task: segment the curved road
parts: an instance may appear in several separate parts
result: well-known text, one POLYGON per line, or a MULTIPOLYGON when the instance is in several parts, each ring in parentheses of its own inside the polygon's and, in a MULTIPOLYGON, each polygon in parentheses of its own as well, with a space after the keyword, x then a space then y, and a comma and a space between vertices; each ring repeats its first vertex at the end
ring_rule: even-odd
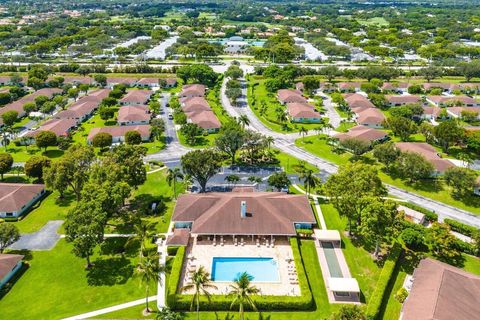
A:
MULTIPOLYGON (((299 138, 297 134, 284 134, 273 131, 264 125, 255 115, 245 102, 246 92, 246 88, 244 84, 242 91, 243 95, 242 100, 245 103, 239 103, 240 107, 233 107, 225 94, 226 84, 227 79, 225 79, 222 85, 221 94, 221 102, 226 111, 232 116, 237 117, 242 114, 247 115, 251 121, 249 127, 262 133, 263 134, 275 137, 275 146, 282 151, 302 160, 306 161, 316 166, 327 175, 336 173, 338 166, 312 154, 294 145, 295 138, 299 138)), ((445 218, 449 218, 457 220, 466 224, 472 225, 480 228, 480 216, 474 214, 470 212, 415 194, 391 185, 386 185, 390 194, 401 199, 406 200, 437 213, 441 221, 445 218)))

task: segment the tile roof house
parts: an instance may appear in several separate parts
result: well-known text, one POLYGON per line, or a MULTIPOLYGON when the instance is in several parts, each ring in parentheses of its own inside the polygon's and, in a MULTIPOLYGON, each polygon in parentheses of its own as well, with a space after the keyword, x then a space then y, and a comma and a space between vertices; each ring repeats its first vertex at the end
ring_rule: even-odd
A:
POLYGON ((355 108, 376 108, 375 106, 369 99, 362 95, 357 93, 349 93, 344 95, 344 98, 348 105, 353 112, 355 108))
POLYGON ((361 90, 361 83, 359 82, 341 82, 337 85, 340 92, 357 92, 361 90))
POLYGON ((294 195, 278 192, 226 192, 224 193, 184 194, 179 196, 172 217, 176 228, 189 228, 192 235, 244 235, 292 236, 296 235, 296 225, 306 229, 317 223, 306 195, 294 195))
POLYGON ((377 142, 385 140, 388 136, 386 132, 379 130, 373 129, 359 125, 361 126, 356 126, 352 128, 346 133, 339 133, 333 136, 340 141, 343 141, 349 139, 355 139, 370 143, 377 142))
POLYGON ((58 75, 64 79, 64 83, 69 84, 75 85, 76 86, 82 84, 92 85, 93 83, 93 79, 89 77, 80 77, 68 76, 58 75))
POLYGON ((137 87, 148 88, 152 88, 159 87, 159 78, 142 78, 138 80, 137 80, 135 84, 137 87))
POLYGON ((58 137, 67 137, 72 130, 77 126, 77 121, 74 119, 65 118, 67 119, 51 119, 41 124, 39 128, 33 131, 28 132, 25 136, 34 137, 40 132, 45 131, 50 131, 54 133, 58 137))
POLYGON ((146 105, 148 102, 153 92, 149 90, 129 90, 124 97, 120 99, 119 103, 124 106, 129 105, 146 105))
POLYGON ((413 282, 411 290, 403 305, 400 317, 403 320, 465 320, 478 319, 480 314, 480 305, 479 301, 480 293, 480 276, 467 272, 463 270, 430 258, 427 258, 420 261, 413 274, 413 282))
POLYGON ((423 86, 424 90, 428 91, 433 89, 436 88, 442 89, 443 92, 449 92, 452 85, 451 83, 443 83, 433 82, 429 82, 427 83, 423 83, 423 86))
POLYGON ((108 77, 107 80, 107 87, 111 89, 112 88, 116 85, 119 84, 123 84, 127 86, 128 87, 134 86, 137 81, 137 79, 136 78, 128 77, 108 77))
POLYGON ((421 117, 423 119, 431 120, 435 120, 439 117, 440 113, 442 110, 442 108, 436 107, 423 107, 423 113, 421 117))
POLYGON ((480 106, 479 102, 473 98, 466 96, 427 96, 427 101, 435 105, 436 106, 440 107, 451 106, 449 105, 455 106, 457 105, 471 107, 476 107, 480 106))
POLYGON ((206 88, 204 85, 198 84, 192 84, 188 85, 183 85, 182 90, 178 95, 179 99, 180 98, 203 97, 204 96, 206 92, 206 88))
POLYGON ((98 107, 100 103, 94 100, 85 99, 80 99, 68 108, 68 109, 61 111, 54 116, 57 119, 75 119, 76 123, 79 124, 89 118, 98 107))
POLYGON ((381 111, 375 108, 369 108, 362 111, 356 112, 355 112, 357 116, 356 121, 358 124, 364 126, 374 128, 382 128, 385 120, 385 117, 381 111))
POLYGON ((480 119, 480 107, 448 107, 450 108, 446 108, 448 114, 452 115, 452 117, 457 118, 461 118, 463 117, 462 114, 463 111, 467 112, 471 112, 476 114, 476 118, 477 120, 480 119))
POLYGON ((446 159, 442 159, 434 147, 427 143, 415 142, 399 142, 394 144, 400 151, 405 152, 411 152, 416 153, 421 155, 433 165, 437 175, 445 172, 448 168, 454 167, 453 163, 446 159))
POLYGON ((382 91, 386 91, 400 93, 404 93, 408 92, 409 84, 410 83, 400 82, 402 83, 386 82, 382 85, 381 89, 382 91))
POLYGON ((315 109, 315 107, 309 104, 305 103, 287 103, 287 110, 291 122, 306 123, 318 123, 321 121, 321 117, 319 113, 315 109))
POLYGON ((335 92, 337 89, 337 85, 333 83, 325 82, 320 82, 319 89, 320 91, 328 93, 335 92))
POLYGON ((289 89, 279 89, 277 93, 277 97, 281 104, 294 103, 294 102, 299 103, 306 103, 307 99, 303 96, 301 91, 289 89))
POLYGON ((207 101, 204 97, 195 97, 191 98, 185 98, 180 101, 181 106, 183 111, 186 112, 198 111, 205 110, 211 110, 211 109, 207 101))
POLYGON ((8 282, 21 267, 23 262, 22 261, 24 257, 23 255, 13 254, 0 254, 0 289, 8 282))
POLYGON ((151 134, 150 129, 151 129, 150 125, 134 125, 130 126, 109 126, 91 129, 87 137, 87 141, 90 145, 92 142, 94 137, 99 133, 109 133, 112 137, 112 143, 125 142, 125 134, 130 131, 137 131, 141 136, 143 141, 149 141, 151 134))
POLYGON ((148 106, 138 105, 134 105, 130 106, 126 106, 120 107, 118 112, 117 119, 117 123, 121 126, 123 126, 149 124, 151 117, 150 111, 148 106))
POLYGON ((422 99, 420 96, 412 95, 401 95, 397 96, 393 95, 388 95, 390 96, 386 96, 387 101, 389 106, 393 107, 396 106, 401 106, 409 104, 423 104, 422 99))
POLYGON ((187 120, 188 122, 196 124, 201 128, 205 130, 210 133, 216 132, 220 129, 221 125, 220 121, 218 119, 213 111, 209 110, 195 110, 190 112, 186 112, 187 120))
POLYGON ((54 88, 43 88, 31 94, 25 96, 16 101, 6 105, 0 109, 0 126, 3 125, 3 120, 1 119, 1 115, 9 111, 15 111, 18 113, 18 117, 21 118, 25 116, 26 114, 23 107, 26 103, 34 101, 36 97, 43 95, 50 99, 54 96, 62 93, 62 89, 54 88))
POLYGON ((0 218, 11 217, 19 217, 24 213, 37 201, 45 194, 45 185, 41 184, 31 184, 9 183, 0 183, 0 218))

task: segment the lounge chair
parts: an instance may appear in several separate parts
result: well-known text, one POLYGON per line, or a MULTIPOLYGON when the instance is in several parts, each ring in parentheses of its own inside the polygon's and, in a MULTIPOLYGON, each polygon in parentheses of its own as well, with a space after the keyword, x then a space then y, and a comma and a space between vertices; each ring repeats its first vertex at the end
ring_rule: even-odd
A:
POLYGON ((258 239, 256 239, 256 243, 257 247, 260 247, 260 240, 258 239))

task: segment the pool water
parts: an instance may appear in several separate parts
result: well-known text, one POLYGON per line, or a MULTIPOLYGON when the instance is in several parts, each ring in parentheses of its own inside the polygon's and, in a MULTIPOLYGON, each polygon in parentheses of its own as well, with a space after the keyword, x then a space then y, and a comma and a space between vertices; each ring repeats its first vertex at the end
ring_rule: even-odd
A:
POLYGON ((275 282, 279 281, 279 278, 277 262, 272 258, 258 258, 254 257, 250 258, 234 257, 214 257, 213 259, 211 276, 213 281, 233 281, 244 272, 246 272, 253 277, 252 282, 275 282))
POLYGON ((343 276, 338 260, 336 255, 335 250, 333 243, 329 242, 322 242, 322 245, 325 257, 326 258, 328 267, 331 277, 338 278, 342 278, 343 276))

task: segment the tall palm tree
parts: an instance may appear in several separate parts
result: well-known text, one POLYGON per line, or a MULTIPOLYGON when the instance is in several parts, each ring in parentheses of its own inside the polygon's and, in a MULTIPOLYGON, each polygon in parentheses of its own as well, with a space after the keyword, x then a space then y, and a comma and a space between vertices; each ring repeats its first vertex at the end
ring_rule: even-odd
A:
POLYGON ((303 126, 300 129, 300 133, 302 136, 302 140, 303 142, 305 137, 308 133, 308 129, 303 126))
POLYGON ((268 149, 270 149, 273 144, 274 144, 275 140, 272 136, 269 136, 265 137, 265 142, 267 146, 268 149))
POLYGON ((176 167, 172 169, 169 168, 167 174, 167 181, 169 185, 169 186, 173 184, 173 190, 175 200, 177 198, 176 189, 176 184, 177 180, 183 180, 184 176, 180 169, 177 167, 176 167))
POLYGON ((155 228, 154 223, 142 220, 143 219, 139 218, 134 221, 134 235, 129 238, 126 245, 134 241, 138 241, 140 245, 139 251, 140 261, 144 256, 144 254, 146 247, 147 240, 153 236, 155 228))
POLYGON ((239 316, 240 320, 244 320, 244 305, 246 304, 250 306, 254 311, 258 311, 255 304, 251 297, 251 295, 257 294, 259 291, 259 289, 251 285, 251 281, 254 280, 252 276, 245 272, 238 277, 234 280, 234 284, 230 286, 231 288, 230 295, 234 295, 234 299, 231 304, 230 309, 237 303, 239 304, 239 316))
POLYGON ((150 285, 153 281, 161 281, 160 273, 165 272, 165 266, 160 266, 158 256, 151 255, 146 257, 145 259, 140 260, 137 266, 135 271, 137 276, 141 277, 141 283, 145 284, 146 292, 146 311, 150 313, 148 302, 149 293, 150 285))
POLYGON ((237 122, 240 124, 243 129, 245 129, 246 126, 250 125, 250 120, 247 115, 243 114, 237 118, 237 122))
POLYGON ((187 291, 193 289, 195 290, 190 307, 190 310, 193 311, 194 304, 196 304, 197 319, 199 319, 200 301, 200 295, 202 294, 206 296, 210 303, 210 294, 207 289, 217 289, 217 287, 211 283, 210 275, 203 266, 200 266, 198 270, 194 271, 192 275, 192 279, 190 283, 188 283, 179 290, 183 291, 187 291))
POLYGON ((301 172, 299 177, 301 181, 302 180, 303 180, 304 186, 307 192, 307 196, 310 195, 310 190, 315 187, 318 186, 321 182, 319 178, 313 174, 313 171, 309 169, 306 169, 301 172))

